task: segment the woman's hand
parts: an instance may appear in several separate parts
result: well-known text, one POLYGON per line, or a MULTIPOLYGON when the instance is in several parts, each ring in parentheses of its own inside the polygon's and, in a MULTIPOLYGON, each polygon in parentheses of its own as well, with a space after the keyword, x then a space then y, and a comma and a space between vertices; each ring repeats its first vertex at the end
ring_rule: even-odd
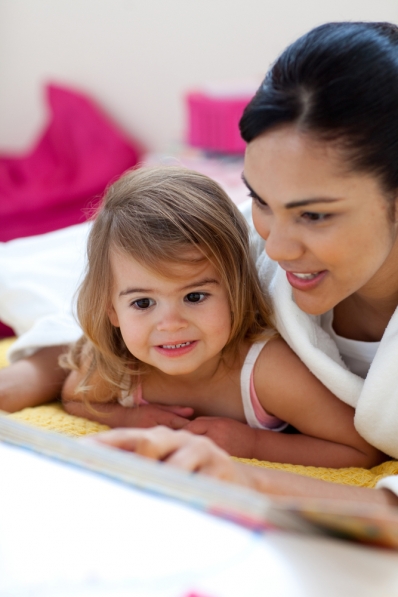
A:
POLYGON ((112 447, 133 452, 139 455, 164 462, 186 471, 204 474, 225 481, 248 487, 270 496, 274 499, 289 502, 293 498, 311 498, 344 501, 356 504, 366 503, 381 507, 384 511, 396 513, 398 498, 387 489, 377 490, 336 484, 283 471, 267 469, 235 462, 230 458, 226 452, 218 447, 208 438, 191 434, 183 430, 173 431, 165 427, 157 427, 152 429, 116 429, 84 438, 83 442, 96 442, 112 447))
POLYGON ((226 452, 217 447, 212 441, 204 437, 197 436, 183 430, 175 431, 160 426, 155 428, 146 430, 132 429, 116 429, 93 436, 84 441, 95 441, 106 445, 135 453, 155 460, 159 460, 171 465, 189 472, 197 472, 226 481, 237 483, 243 485, 249 484, 245 474, 245 469, 233 462, 226 452))

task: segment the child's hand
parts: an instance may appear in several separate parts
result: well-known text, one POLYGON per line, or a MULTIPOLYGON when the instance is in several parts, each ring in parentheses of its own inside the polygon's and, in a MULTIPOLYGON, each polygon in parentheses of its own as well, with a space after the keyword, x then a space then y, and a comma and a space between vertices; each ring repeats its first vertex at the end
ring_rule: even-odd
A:
POLYGON ((182 429, 189 421, 188 417, 192 416, 194 410, 190 407, 183 407, 152 404, 147 404, 138 406, 140 407, 130 409, 124 408, 124 412, 126 417, 126 426, 141 428, 148 428, 160 425, 174 429, 182 429))
POLYGON ((194 420, 187 423, 184 427, 185 430, 197 435, 203 435, 213 440, 217 445, 225 450, 230 454, 237 457, 246 458, 253 458, 253 456, 256 440, 257 430, 251 428, 247 425, 232 419, 220 417, 199 417, 194 420))
POLYGON ((193 416, 193 409, 189 407, 170 406, 155 404, 141 405, 136 408, 128 408, 123 406, 118 403, 91 403, 91 408, 88 408, 83 402, 70 400, 62 402, 67 413, 77 416, 86 418, 106 424, 112 427, 135 427, 146 428, 161 425, 174 429, 179 429, 185 426, 189 421, 188 417, 193 416))

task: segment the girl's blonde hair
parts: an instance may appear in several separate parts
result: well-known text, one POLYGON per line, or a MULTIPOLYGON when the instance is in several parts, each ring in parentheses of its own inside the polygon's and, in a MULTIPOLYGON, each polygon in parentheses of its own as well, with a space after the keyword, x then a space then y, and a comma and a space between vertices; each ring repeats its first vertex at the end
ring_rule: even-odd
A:
POLYGON ((129 353, 118 328, 113 326, 108 318, 113 281, 109 254, 114 251, 130 256, 149 269, 167 275, 167 264, 190 262, 188 248, 198 248, 205 259, 209 259, 216 268, 226 287, 231 311, 231 333, 222 354, 235 351, 244 339, 253 341, 270 331, 270 311, 261 289, 249 247, 249 233, 247 224, 241 213, 217 183, 202 174, 179 167, 143 167, 128 172, 108 188, 103 201, 95 216, 87 247, 88 259, 87 271, 79 292, 77 303, 77 314, 84 333, 89 342, 81 341, 72 349, 63 364, 72 369, 80 368, 82 348, 89 357, 86 375, 77 388, 77 392, 86 390, 94 371, 106 382, 114 396, 120 396, 120 392, 133 389, 138 376, 148 371, 148 367, 129 353))

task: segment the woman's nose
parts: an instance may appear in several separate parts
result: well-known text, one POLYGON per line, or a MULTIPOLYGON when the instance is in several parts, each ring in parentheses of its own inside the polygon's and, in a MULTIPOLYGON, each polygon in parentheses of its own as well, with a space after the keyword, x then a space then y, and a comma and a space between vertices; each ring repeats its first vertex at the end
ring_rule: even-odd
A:
POLYGON ((291 226, 283 223, 278 223, 274 221, 269 223, 268 229, 262 231, 262 235, 265 241, 265 249, 268 256, 274 261, 281 262, 293 261, 302 257, 304 250, 303 243, 298 238, 291 226))

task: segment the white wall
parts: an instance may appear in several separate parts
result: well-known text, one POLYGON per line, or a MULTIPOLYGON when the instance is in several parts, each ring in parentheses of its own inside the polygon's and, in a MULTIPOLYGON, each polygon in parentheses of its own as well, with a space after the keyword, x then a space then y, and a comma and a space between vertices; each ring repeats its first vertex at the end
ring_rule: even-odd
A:
POLYGON ((50 80, 66 83, 88 92, 129 132, 133 133, 151 149, 162 149, 183 135, 184 119, 182 95, 187 90, 208 81, 258 78, 259 82, 269 65, 287 44, 313 26, 331 20, 386 20, 398 22, 398 0, 91 0, 0 0, 0 151, 26 149, 44 124, 46 114, 43 95, 43 83, 50 80))

